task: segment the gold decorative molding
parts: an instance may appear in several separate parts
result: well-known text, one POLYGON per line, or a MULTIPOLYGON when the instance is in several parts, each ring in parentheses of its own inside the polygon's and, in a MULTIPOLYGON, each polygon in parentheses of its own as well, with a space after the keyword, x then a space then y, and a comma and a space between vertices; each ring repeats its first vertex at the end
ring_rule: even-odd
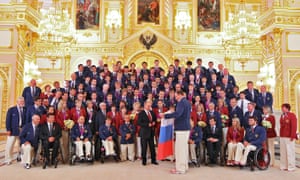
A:
POLYGON ((298 9, 282 8, 274 8, 266 11, 259 17, 258 22, 261 26, 262 33, 271 31, 274 27, 285 28, 299 26, 300 18, 299 10, 298 9))
POLYGON ((6 126, 5 122, 6 118, 6 114, 7 110, 8 109, 10 104, 9 99, 10 101, 11 84, 10 86, 11 78, 11 65, 9 64, 0 64, 0 79, 1 79, 3 84, 2 85, 3 89, 2 87, 1 97, 2 95, 1 108, 1 114, 0 112, 1 118, 0 125, 0 129, 4 129, 6 126))
POLYGON ((284 99, 283 96, 284 89, 283 84, 283 73, 282 54, 282 32, 283 30, 279 28, 275 28, 273 31, 274 37, 274 50, 275 48, 274 57, 275 71, 276 74, 275 75, 276 85, 274 101, 275 99, 275 107, 276 109, 280 109, 281 105, 282 104, 284 99))
POLYGON ((24 87, 24 83, 23 79, 24 73, 24 57, 26 42, 26 33, 28 29, 27 26, 23 25, 17 25, 18 37, 17 54, 16 73, 15 89, 16 89, 15 93, 15 97, 17 97, 21 95, 24 87))
POLYGON ((63 62, 65 63, 64 66, 65 71, 63 72, 65 72, 64 77, 64 79, 69 79, 70 77, 70 63, 71 57, 72 56, 68 55, 64 57, 65 61, 63 62))

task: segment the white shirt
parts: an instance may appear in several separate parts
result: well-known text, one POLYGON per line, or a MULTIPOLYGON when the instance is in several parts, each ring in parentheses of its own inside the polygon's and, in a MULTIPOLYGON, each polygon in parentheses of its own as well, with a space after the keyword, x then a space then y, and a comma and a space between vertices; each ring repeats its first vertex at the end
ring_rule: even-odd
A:
MULTIPOLYGON (((243 109, 242 109, 245 115, 245 113, 249 110, 247 109, 248 103, 250 103, 250 101, 246 99, 243 99, 243 109)), ((242 105, 241 107, 242 99, 240 99, 237 101, 237 104, 241 109, 242 105)))

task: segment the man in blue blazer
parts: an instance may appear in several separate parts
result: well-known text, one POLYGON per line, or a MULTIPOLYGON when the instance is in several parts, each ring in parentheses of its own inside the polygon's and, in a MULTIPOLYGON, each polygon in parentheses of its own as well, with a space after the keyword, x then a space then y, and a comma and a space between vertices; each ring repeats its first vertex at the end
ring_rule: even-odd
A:
POLYGON ((236 97, 234 97, 230 99, 229 115, 229 126, 233 125, 232 124, 232 119, 234 118, 238 118, 240 122, 241 126, 244 122, 244 117, 242 109, 237 105, 237 101, 236 97))
POLYGON ((74 142, 76 146, 76 156, 80 158, 81 162, 82 161, 86 158, 87 161, 91 161, 92 160, 91 153, 91 143, 92 133, 90 129, 88 124, 85 124, 85 118, 84 116, 80 116, 78 119, 78 123, 74 125, 72 129, 71 130, 71 138, 74 142), (85 151, 86 157, 84 157, 83 144, 85 147, 85 151))
POLYGON ((27 107, 34 104, 34 99, 35 97, 39 97, 41 93, 41 89, 40 88, 36 86, 36 80, 34 79, 33 78, 30 82, 30 86, 24 88, 22 95, 24 97, 25 101, 25 106, 27 107))
POLYGON ((221 128, 222 128, 222 123, 221 116, 219 112, 215 110, 215 104, 211 102, 212 103, 209 103, 208 107, 208 111, 206 113, 206 119, 207 117, 206 123, 209 124, 209 119, 213 117, 215 119, 216 123, 216 127, 221 128))
MULTIPOLYGON (((11 164, 12 158, 13 148, 15 144, 16 141, 20 144, 19 136, 21 128, 25 125, 25 115, 26 111, 24 105, 25 104, 24 97, 20 96, 17 100, 17 105, 10 108, 9 107, 6 117, 6 122, 7 138, 5 150, 5 162, 9 165, 11 164)), ((17 158, 18 162, 20 159, 20 152, 17 158)), ((18 148, 19 150, 19 145, 18 148)))
POLYGON ((266 86, 264 85, 262 85, 260 89, 261 92, 259 94, 257 100, 257 109, 261 110, 262 112, 262 107, 267 106, 271 108, 272 110, 273 102, 273 95, 269 92, 266 90, 266 86))
POLYGON ((115 147, 117 141, 117 137, 118 137, 116 128, 112 125, 112 119, 108 117, 107 117, 105 121, 105 125, 100 126, 99 131, 99 136, 105 149, 105 155, 107 156, 111 155, 115 157, 115 160, 117 160, 117 155, 115 147))
POLYGON ((34 100, 34 105, 29 106, 27 107, 26 116, 26 123, 27 123, 31 122, 32 116, 35 114, 37 114, 41 116, 46 113, 44 109, 41 105, 41 101, 40 97, 35 97, 34 100))
POLYGON ((38 148, 39 139, 40 129, 39 124, 40 120, 40 116, 38 114, 34 114, 32 117, 32 121, 31 122, 26 124, 22 130, 20 134, 21 148, 23 152, 22 161, 25 165, 24 164, 24 168, 29 169, 31 168, 31 163, 33 158, 32 155, 33 154, 32 151, 36 152, 38 148))
POLYGON ((174 124, 175 136, 176 140, 175 147, 175 156, 176 162, 175 167, 176 168, 171 170, 171 173, 176 174, 182 174, 187 172, 188 168, 188 156, 189 152, 188 150, 189 146, 187 142, 188 142, 190 133, 190 123, 191 105, 189 101, 185 98, 185 93, 181 90, 178 91, 176 91, 175 96, 177 103, 175 112, 168 114, 160 114, 161 118, 165 117, 166 118, 175 118, 174 124))
POLYGON ((246 129, 246 133, 244 138, 244 142, 242 143, 238 143, 236 152, 235 159, 236 164, 240 164, 242 166, 246 165, 247 157, 250 151, 254 151, 258 148, 262 147, 263 144, 266 140, 266 131, 264 127, 258 125, 257 120, 256 118, 252 116, 253 117, 249 117, 248 121, 250 127, 246 129))
POLYGON ((247 105, 248 111, 245 113, 244 118, 244 123, 242 125, 245 129, 248 128, 249 128, 250 124, 249 126, 248 121, 249 117, 253 117, 252 116, 256 118, 257 120, 257 124, 260 125, 261 125, 262 117, 262 113, 258 110, 255 109, 255 103, 248 103, 248 107, 247 105))

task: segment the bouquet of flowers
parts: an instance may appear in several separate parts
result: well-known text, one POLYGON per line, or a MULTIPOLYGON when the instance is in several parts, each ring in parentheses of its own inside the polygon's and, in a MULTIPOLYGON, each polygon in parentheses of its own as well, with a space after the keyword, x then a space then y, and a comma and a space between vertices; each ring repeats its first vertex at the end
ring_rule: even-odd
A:
POLYGON ((134 121, 136 114, 135 113, 131 113, 130 116, 130 121, 133 122, 134 122, 134 121))
POLYGON ((198 126, 202 127, 203 128, 207 126, 206 122, 202 121, 198 121, 198 126))
POLYGON ((224 126, 228 123, 229 117, 227 115, 223 114, 221 116, 222 123, 222 127, 226 127, 224 126))
POLYGON ((66 128, 67 127, 69 129, 71 129, 74 125, 74 121, 70 119, 66 120, 64 120, 64 124, 66 128))
POLYGON ((262 126, 266 128, 267 129, 272 128, 272 125, 270 121, 264 120, 262 122, 262 126))

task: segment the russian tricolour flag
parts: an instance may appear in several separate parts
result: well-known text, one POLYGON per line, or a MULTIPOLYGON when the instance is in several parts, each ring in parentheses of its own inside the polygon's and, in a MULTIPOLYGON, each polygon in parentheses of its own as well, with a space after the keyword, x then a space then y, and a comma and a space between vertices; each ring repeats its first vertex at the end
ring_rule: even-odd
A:
POLYGON ((173 130, 174 118, 169 118, 171 119, 162 119, 161 121, 160 136, 159 134, 158 149, 157 158, 158 160, 162 160, 171 155, 173 155, 173 134, 174 134, 173 130))

